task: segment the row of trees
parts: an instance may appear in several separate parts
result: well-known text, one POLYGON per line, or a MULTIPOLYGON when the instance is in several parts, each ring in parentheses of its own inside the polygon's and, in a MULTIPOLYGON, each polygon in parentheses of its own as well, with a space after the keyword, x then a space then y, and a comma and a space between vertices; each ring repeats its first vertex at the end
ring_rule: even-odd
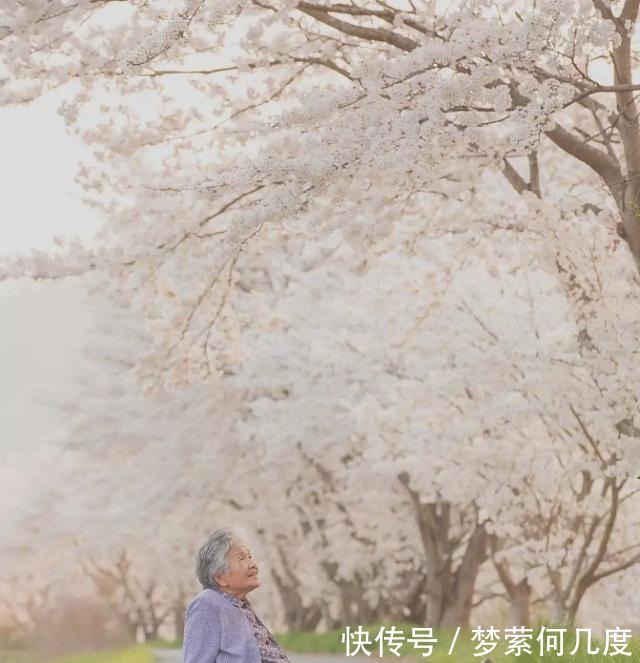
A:
MULTIPOLYGON (((239 522, 249 526, 250 537, 267 581, 261 594, 270 618, 285 629, 305 630, 384 620, 407 621, 442 627, 468 624, 475 608, 507 622, 529 625, 535 615, 572 622, 584 601, 588 603, 594 587, 608 576, 625 571, 638 561, 632 493, 622 479, 603 478, 587 471, 554 477, 551 482, 567 482, 575 500, 553 494, 544 497, 530 475, 518 488, 508 482, 503 488, 517 496, 513 508, 501 511, 499 527, 473 498, 465 502, 427 499, 418 481, 428 473, 421 467, 399 473, 395 482, 387 469, 372 470, 362 451, 351 450, 352 459, 344 465, 331 458, 317 459, 301 448, 289 455, 290 469, 262 470, 242 464, 251 476, 242 478, 232 473, 233 491, 210 491, 229 496, 219 501, 213 495, 209 514, 181 513, 182 529, 166 514, 146 512, 135 525, 140 540, 127 535, 127 549, 110 548, 103 542, 65 547, 56 528, 38 529, 44 541, 31 534, 20 556, 10 561, 22 572, 2 580, 3 628, 16 639, 41 640, 61 625, 76 632, 82 621, 96 615, 73 605, 96 605, 95 596, 108 616, 102 631, 123 637, 152 639, 171 633, 180 638, 185 604, 196 589, 192 572, 196 524, 239 522), (47 573, 39 576, 29 572, 45 542, 49 548, 47 573), (527 510, 522 493, 529 491, 540 500, 536 510, 527 510), (68 596, 71 584, 79 594, 68 596)), ((88 538, 95 538, 106 525, 97 517, 83 528, 88 538)), ((117 489, 118 482, 112 479, 108 491, 117 489)))
POLYGON ((187 596, 185 587, 181 587, 173 596, 174 580, 145 575, 142 565, 134 571, 128 553, 124 551, 110 563, 98 563, 89 556, 82 564, 82 569, 66 578, 64 583, 54 579, 39 579, 27 574, 3 578, 3 590, 0 599, 0 642, 3 646, 26 647, 32 652, 45 654, 48 659, 57 654, 61 655, 82 650, 93 650, 128 645, 138 640, 153 641, 163 637, 182 637, 187 596))
POLYGON ((73 573, 80 562, 62 563, 71 540, 84 560, 135 548, 143 571, 157 578, 182 578, 198 540, 215 522, 242 522, 259 544, 280 602, 269 607, 291 629, 402 617, 443 627, 469 623, 473 609, 506 599, 515 623, 528 623, 534 611, 572 623, 594 589, 640 562, 636 475, 640 457, 638 407, 640 225, 637 218, 640 130, 633 78, 638 1, 579 0, 416 2, 369 0, 339 3, 189 0, 178 10, 126 0, 43 1, 0 11, 4 101, 20 102, 66 85, 63 119, 93 150, 95 160, 79 170, 88 201, 105 211, 105 230, 91 247, 70 245, 55 255, 33 254, 4 264, 0 277, 57 277, 93 273, 101 290, 129 311, 108 313, 108 337, 93 343, 98 369, 93 371, 50 490, 44 487, 39 505, 8 530, 24 568, 36 563, 34 540, 60 541, 56 574, 73 573), (140 395, 134 377, 155 394, 140 395))
MULTIPOLYGON (((94 338, 83 402, 67 407, 75 427, 61 442, 59 456, 48 455, 30 474, 40 476, 40 495, 22 503, 23 514, 5 525, 7 546, 25 573, 32 572, 45 545, 50 552, 47 582, 84 575, 111 605, 118 620, 149 639, 163 626, 179 632, 184 603, 197 589, 193 575, 193 552, 208 530, 224 523, 242 523, 268 576, 263 593, 272 620, 296 631, 399 618, 444 628, 467 623, 481 611, 509 611, 501 618, 522 625, 541 615, 572 624, 598 584, 631 568, 640 560, 640 539, 633 439, 615 409, 632 384, 619 367, 610 373, 590 374, 588 358, 602 362, 602 355, 574 343, 580 335, 569 325, 566 338, 556 339, 558 324, 539 315, 533 350, 524 352, 522 342, 535 302, 554 315, 542 296, 518 298, 521 275, 494 282, 508 294, 492 318, 487 343, 472 349, 484 322, 454 297, 455 281, 446 302, 425 305, 431 319, 422 334, 415 335, 416 318, 399 304, 382 313, 378 284, 400 293, 406 286, 399 258, 355 276, 351 302, 347 297, 351 272, 339 263, 317 269, 293 291, 251 287, 238 309, 268 302, 267 312, 235 340, 246 352, 233 371, 216 382, 153 395, 141 394, 132 370, 147 339, 127 313, 108 312, 103 332, 94 338), (329 291, 340 275, 343 300, 310 298, 312 287, 329 291), (469 347, 448 354, 454 327, 469 347), (543 349, 574 342, 564 354, 544 356, 543 349), (510 334, 515 338, 509 361, 499 364, 510 334), (375 310, 376 328, 365 326, 375 310), (308 314, 313 300, 317 316, 308 314)), ((491 276, 486 274, 472 305, 491 300, 491 276)), ((249 284, 257 261, 238 262, 239 281, 249 284)), ((477 266, 464 277, 463 293, 483 275, 477 266)), ((278 283, 282 259, 260 283, 278 283)), ((9 599, 22 581, 20 574, 4 588, 9 599)), ((413 264, 406 269, 414 278, 425 278, 413 264)), ((590 316, 591 330, 598 330, 597 316, 590 316)))
MULTIPOLYGON (((636 152, 640 131, 635 99, 633 38, 639 1, 567 0, 514 1, 502 7, 489 0, 332 3, 186 0, 177 10, 172 3, 139 4, 133 0, 78 0, 72 3, 40 1, 3 9, 0 18, 4 102, 20 103, 66 85, 60 112, 70 127, 92 148, 95 158, 79 172, 89 202, 103 209, 108 220, 99 243, 91 247, 72 246, 53 258, 36 254, 5 265, 2 275, 61 276, 95 269, 107 274, 107 282, 136 307, 153 331, 148 360, 139 362, 140 373, 153 385, 173 385, 207 378, 225 370, 227 337, 236 322, 230 312, 236 265, 257 236, 285 227, 305 246, 307 267, 327 259, 345 242, 353 248, 365 270, 370 249, 390 233, 395 224, 429 234, 475 236, 474 252, 506 260, 505 269, 516 269, 535 260, 550 280, 581 279, 581 266, 599 258, 585 225, 620 241, 624 250, 616 250, 621 289, 611 293, 613 315, 625 317, 627 288, 639 278, 630 270, 640 253, 636 152), (559 217, 564 218, 561 262, 555 259, 559 217), (506 232, 512 241, 499 251, 496 232, 506 232), (544 248, 543 256, 528 250, 537 239, 544 248)), ((433 265, 433 255, 417 250, 414 260, 433 265)), ((420 282, 418 294, 436 284, 420 282)), ((289 277, 302 266, 292 260, 289 277)))

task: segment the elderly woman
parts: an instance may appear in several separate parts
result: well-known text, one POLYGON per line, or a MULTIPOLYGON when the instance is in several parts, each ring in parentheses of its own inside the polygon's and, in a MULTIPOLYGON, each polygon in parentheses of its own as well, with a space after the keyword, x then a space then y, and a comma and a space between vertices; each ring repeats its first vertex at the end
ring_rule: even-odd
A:
POLYGON ((186 611, 184 636, 183 663, 290 663, 286 653, 256 614, 247 594, 260 586, 258 568, 246 543, 228 529, 221 529, 214 532, 201 547, 197 557, 196 573, 203 589, 190 603, 186 611))

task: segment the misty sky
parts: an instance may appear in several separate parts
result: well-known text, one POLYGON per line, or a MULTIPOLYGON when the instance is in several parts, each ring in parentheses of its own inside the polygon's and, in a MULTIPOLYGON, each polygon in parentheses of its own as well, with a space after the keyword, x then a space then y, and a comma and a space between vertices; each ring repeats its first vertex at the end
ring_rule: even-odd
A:
MULTIPOLYGON (((22 281, 0 284, 0 461, 11 451, 19 452, 31 449, 65 427, 64 419, 53 407, 45 405, 46 400, 74 398, 73 367, 86 341, 86 330, 90 325, 91 313, 80 286, 72 281, 36 284, 22 281)), ((67 135, 61 118, 56 114, 57 98, 49 95, 31 106, 23 106, 0 110, 0 179, 2 191, 0 221, 0 254, 4 256, 34 248, 46 249, 56 234, 90 236, 96 228, 95 212, 82 206, 79 189, 74 182, 75 165, 83 150, 78 140, 67 135)))

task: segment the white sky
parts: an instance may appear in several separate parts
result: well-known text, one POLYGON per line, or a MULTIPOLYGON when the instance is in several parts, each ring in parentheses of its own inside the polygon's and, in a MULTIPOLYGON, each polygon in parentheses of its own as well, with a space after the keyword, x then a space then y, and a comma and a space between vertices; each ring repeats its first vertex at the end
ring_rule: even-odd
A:
MULTIPOLYGON (((75 397, 71 367, 81 354, 92 313, 79 283, 67 280, 55 283, 32 283, 26 282, 0 283, 0 463, 9 451, 27 451, 64 427, 64 421, 56 409, 43 402, 53 399, 75 397)), ((67 135, 62 120, 56 113, 58 99, 50 95, 32 105, 0 109, 0 245, 0 255, 5 256, 35 248, 46 249, 55 235, 90 237, 97 226, 95 212, 81 205, 79 188, 74 182, 75 166, 83 150, 79 141, 67 135)))

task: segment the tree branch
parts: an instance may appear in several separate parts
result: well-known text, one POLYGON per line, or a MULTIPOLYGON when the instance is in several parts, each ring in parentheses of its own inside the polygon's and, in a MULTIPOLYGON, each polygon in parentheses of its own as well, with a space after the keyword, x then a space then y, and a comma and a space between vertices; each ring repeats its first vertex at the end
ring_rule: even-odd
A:
POLYGON ((640 84, 626 83, 627 84, 607 85, 600 85, 587 89, 566 103, 563 107, 563 109, 591 95, 601 93, 616 93, 637 91, 640 90, 640 84))
POLYGON ((555 128, 546 132, 547 136, 561 149, 582 162, 596 172, 605 182, 615 199, 619 202, 623 180, 622 174, 616 162, 607 154, 587 144, 557 123, 555 128))
MULTIPOLYGON (((360 7, 355 5, 338 3, 331 5, 321 5, 314 3, 304 2, 305 5, 318 11, 336 13, 340 13, 355 16, 373 16, 384 20, 393 24, 396 17, 399 11, 392 8, 381 10, 360 7)), ((423 34, 435 37, 439 36, 435 31, 430 29, 416 21, 410 18, 403 16, 401 19, 403 23, 423 34)))
POLYGON ((296 6, 299 10, 319 21, 347 35, 358 37, 365 40, 387 43, 404 51, 412 51, 420 44, 409 38, 389 30, 382 28, 372 28, 358 25, 336 18, 329 13, 331 7, 324 7, 312 4, 303 0, 296 6))
POLYGON ((640 0, 626 0, 625 4, 620 15, 620 18, 622 22, 630 21, 633 25, 638 17, 638 12, 640 5, 640 0))
POLYGON ((604 578, 615 574, 625 570, 636 564, 640 562, 640 553, 639 553, 625 562, 612 567, 601 572, 593 575, 592 580, 592 585, 604 578))

